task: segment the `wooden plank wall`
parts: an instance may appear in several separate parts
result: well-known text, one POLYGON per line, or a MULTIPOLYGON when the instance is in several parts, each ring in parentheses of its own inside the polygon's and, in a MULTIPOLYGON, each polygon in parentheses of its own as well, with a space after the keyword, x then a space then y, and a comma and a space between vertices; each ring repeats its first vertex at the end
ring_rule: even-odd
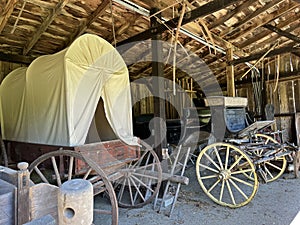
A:
POLYGON ((283 136, 284 140, 291 141, 295 141, 293 140, 294 120, 293 115, 296 111, 296 104, 298 105, 300 102, 296 103, 295 96, 295 89, 294 87, 295 81, 285 81, 283 82, 279 82, 277 88, 275 83, 270 81, 267 85, 267 95, 268 103, 274 104, 275 110, 275 115, 282 115, 277 117, 276 118, 276 128, 283 131, 283 136))
MULTIPOLYGON (((177 90, 174 96, 173 89, 173 83, 166 79, 164 84, 165 90, 165 96, 164 94, 165 105, 166 119, 175 119, 180 117, 178 116, 183 114, 183 108, 192 107, 193 103, 192 99, 196 97, 195 91, 193 91, 193 87, 191 83, 191 79, 184 78, 176 80, 176 85, 177 90)), ((132 101, 134 105, 133 108, 133 112, 136 117, 142 114, 152 114, 154 111, 153 99, 153 95, 146 84, 138 84, 133 82, 131 85, 131 89, 132 101)))
MULTIPOLYGON (((279 130, 283 130, 283 141, 290 141, 296 143, 295 136, 295 125, 294 116, 296 112, 300 112, 300 78, 298 79, 294 77, 293 79, 289 78, 280 79, 280 74, 283 73, 287 74, 294 71, 300 71, 300 58, 289 54, 288 54, 277 59, 278 55, 273 61, 267 61, 264 67, 266 84, 266 103, 273 104, 275 109, 275 114, 276 124, 273 129, 279 130), (279 61, 279 79, 276 85, 276 79, 272 80, 269 80, 270 74, 277 74, 277 65, 279 61)), ((254 99, 254 94, 252 84, 245 84, 237 89, 238 96, 244 97, 248 97, 248 107, 250 111, 257 112, 257 107, 254 99)))
POLYGON ((13 70, 17 68, 22 66, 23 65, 19 64, 7 62, 0 61, 0 84, 6 75, 7 76, 12 70, 13 70))

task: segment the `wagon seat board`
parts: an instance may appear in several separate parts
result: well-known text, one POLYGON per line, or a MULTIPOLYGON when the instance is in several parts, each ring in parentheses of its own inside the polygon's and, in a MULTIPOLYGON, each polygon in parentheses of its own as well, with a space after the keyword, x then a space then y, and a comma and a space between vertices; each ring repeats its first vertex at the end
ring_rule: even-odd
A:
POLYGON ((126 64, 116 49, 105 40, 93 34, 84 34, 78 38, 67 48, 54 54, 38 57, 27 67, 18 68, 7 75, 0 86, 0 108, 1 128, 3 139, 12 141, 59 146, 79 146, 91 141, 101 141, 96 129, 90 126, 96 126, 94 116, 101 98, 103 102, 103 106, 106 119, 116 137, 129 145, 138 145, 138 139, 133 136, 130 87, 129 76, 126 64), (90 132, 97 132, 92 136, 90 132))

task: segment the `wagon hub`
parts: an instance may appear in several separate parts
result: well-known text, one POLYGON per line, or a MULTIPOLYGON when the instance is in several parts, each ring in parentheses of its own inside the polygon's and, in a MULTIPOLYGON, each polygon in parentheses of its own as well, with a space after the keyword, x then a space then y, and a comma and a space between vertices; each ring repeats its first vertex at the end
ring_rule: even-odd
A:
POLYGON ((223 181, 224 180, 228 180, 230 178, 231 174, 229 170, 222 170, 221 172, 220 170, 219 176, 218 174, 219 179, 223 181))

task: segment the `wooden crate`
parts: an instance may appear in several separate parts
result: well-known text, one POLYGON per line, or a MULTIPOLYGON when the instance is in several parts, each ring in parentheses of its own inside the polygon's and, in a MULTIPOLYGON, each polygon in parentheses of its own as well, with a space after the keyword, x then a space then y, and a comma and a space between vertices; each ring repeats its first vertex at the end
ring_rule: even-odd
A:
POLYGON ((11 225, 15 224, 16 212, 16 187, 13 185, 3 180, 0 180, 0 225, 11 225))

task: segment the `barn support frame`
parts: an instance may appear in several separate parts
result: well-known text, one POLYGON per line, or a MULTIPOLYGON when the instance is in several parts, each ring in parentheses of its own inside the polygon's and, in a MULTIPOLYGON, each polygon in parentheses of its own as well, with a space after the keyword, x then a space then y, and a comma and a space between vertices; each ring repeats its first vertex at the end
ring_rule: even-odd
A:
MULTIPOLYGON (((154 33, 152 37, 152 46, 151 44, 152 52, 152 77, 155 79, 152 79, 152 83, 154 99, 154 117, 160 118, 160 120, 155 120, 154 127, 154 133, 151 134, 154 135, 154 140, 155 150, 159 157, 161 161, 163 157, 162 150, 164 148, 166 148, 166 140, 164 137, 163 130, 164 132, 162 121, 166 121, 165 110, 165 104, 163 99, 164 93, 164 83, 160 82, 162 77, 164 79, 164 66, 162 62, 163 47, 161 40, 162 38, 160 33, 154 33)), ((155 17, 151 17, 151 27, 156 27, 159 23, 155 17)), ((151 9, 151 14, 157 13, 158 9, 156 8, 151 9)), ((158 13, 157 18, 162 17, 158 13)))

